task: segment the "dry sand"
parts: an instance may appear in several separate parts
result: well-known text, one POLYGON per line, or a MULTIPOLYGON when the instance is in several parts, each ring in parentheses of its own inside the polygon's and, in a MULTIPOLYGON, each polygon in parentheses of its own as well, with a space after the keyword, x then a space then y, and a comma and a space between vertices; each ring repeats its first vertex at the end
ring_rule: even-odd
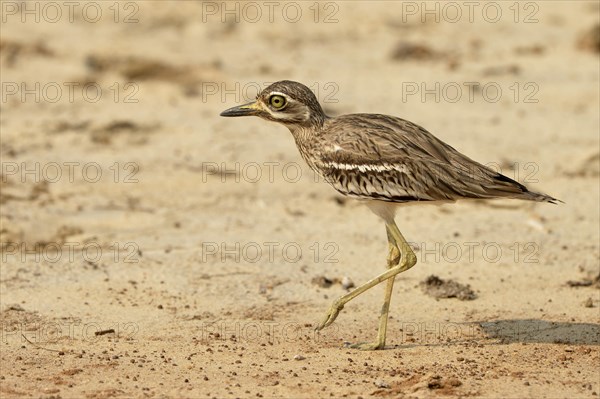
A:
POLYGON ((511 397, 586 398, 600 395, 599 310, 599 218, 599 110, 598 1, 532 2, 451 3, 389 2, 265 3, 166 1, 61 3, 2 1, 1 206, 2 237, 0 394, 4 397, 87 398, 132 397, 511 397), (258 88, 280 79, 294 79, 313 87, 328 113, 375 112, 392 114, 414 121, 471 157, 565 202, 560 205, 522 203, 517 201, 405 207, 398 212, 397 223, 416 249, 420 264, 398 278, 393 299, 387 350, 374 352, 351 351, 343 344, 374 338, 384 288, 378 287, 349 303, 334 325, 318 334, 312 330, 334 298, 346 292, 350 280, 358 285, 385 269, 386 245, 384 226, 363 205, 342 199, 304 166, 287 129, 256 119, 220 119, 219 111, 252 98, 258 88), (431 275, 470 287, 468 294, 435 299, 421 284, 431 275))

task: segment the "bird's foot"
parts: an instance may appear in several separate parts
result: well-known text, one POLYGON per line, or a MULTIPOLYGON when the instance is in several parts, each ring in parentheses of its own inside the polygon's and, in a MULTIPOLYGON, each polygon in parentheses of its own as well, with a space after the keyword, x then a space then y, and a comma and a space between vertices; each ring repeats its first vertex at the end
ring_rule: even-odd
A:
POLYGON ((333 323, 342 309, 344 308, 344 305, 337 300, 331 305, 331 306, 322 320, 315 328, 316 331, 319 331, 333 323))
POLYGON ((374 350, 380 350, 384 349, 386 343, 379 340, 378 340, 374 342, 363 342, 350 345, 350 348, 355 349, 367 351, 374 350))

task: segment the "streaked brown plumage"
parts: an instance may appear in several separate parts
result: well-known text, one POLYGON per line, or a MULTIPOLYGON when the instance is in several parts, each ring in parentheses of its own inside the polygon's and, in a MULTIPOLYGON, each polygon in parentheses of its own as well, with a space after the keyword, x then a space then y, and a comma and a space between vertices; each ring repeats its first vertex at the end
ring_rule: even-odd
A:
POLYGON ((550 196, 529 191, 526 187, 470 159, 436 138, 421 127, 403 119, 377 114, 354 114, 326 119, 321 129, 308 134, 296 134, 298 147, 304 159, 338 191, 343 194, 364 199, 375 199, 393 202, 428 201, 454 201, 460 199, 514 198, 538 201, 554 201, 550 196))
POLYGON ((261 92, 255 102, 224 111, 221 116, 240 116, 253 115, 287 125, 304 160, 335 189, 344 195, 368 201, 367 205, 386 222, 390 251, 388 257, 388 271, 337 300, 317 329, 321 329, 332 323, 346 302, 375 285, 387 279, 386 296, 380 318, 380 326, 377 342, 357 345, 360 349, 379 349, 384 348, 389 304, 395 275, 412 267, 417 259, 394 222, 394 204, 420 201, 431 202, 450 202, 462 199, 484 199, 507 198, 556 203, 556 199, 545 194, 530 191, 523 185, 463 155, 416 124, 396 117, 378 114, 354 114, 332 117, 326 116, 312 91, 300 83, 289 81, 280 81, 271 85, 261 92))

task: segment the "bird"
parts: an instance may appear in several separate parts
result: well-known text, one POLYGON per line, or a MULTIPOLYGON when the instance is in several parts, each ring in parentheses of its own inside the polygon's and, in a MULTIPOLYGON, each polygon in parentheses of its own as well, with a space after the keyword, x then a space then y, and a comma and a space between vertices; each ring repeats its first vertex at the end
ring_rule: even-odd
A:
POLYGON ((375 340, 353 344, 352 348, 364 350, 385 349, 390 304, 395 278, 399 274, 411 269, 417 263, 417 257, 396 224, 395 217, 397 208, 407 203, 444 203, 467 199, 491 199, 504 198, 553 203, 563 202, 546 194, 532 191, 522 184, 467 157, 420 126, 405 119, 381 114, 356 113, 332 117, 326 115, 316 96, 307 86, 294 81, 283 80, 271 84, 260 92, 254 101, 225 110, 220 115, 224 117, 256 116, 266 120, 282 124, 288 128, 302 157, 313 171, 342 195, 360 200, 385 223, 388 242, 387 266, 384 272, 335 300, 315 329, 319 331, 333 323, 347 303, 374 286, 386 282, 384 300, 380 313, 378 331, 375 340))

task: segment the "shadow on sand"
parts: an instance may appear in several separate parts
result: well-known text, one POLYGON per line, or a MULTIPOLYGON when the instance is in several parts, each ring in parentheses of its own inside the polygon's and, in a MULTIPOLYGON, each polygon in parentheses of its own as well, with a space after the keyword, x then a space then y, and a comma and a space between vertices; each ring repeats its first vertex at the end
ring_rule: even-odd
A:
POLYGON ((514 343, 539 343, 600 346, 600 323, 587 323, 555 322, 533 319, 513 319, 509 320, 484 321, 460 323, 430 323, 422 322, 418 323, 402 322, 400 330, 400 336, 395 339, 398 343, 388 348, 407 348, 427 346, 441 346, 456 345, 475 342, 490 345, 500 345, 514 343))
POLYGON ((534 343, 550 343, 584 345, 600 345, 600 324, 588 323, 554 322, 531 319, 523 319, 519 320, 501 320, 490 322, 478 322, 478 324, 489 338, 501 339, 503 343, 513 343, 517 342, 534 343))

